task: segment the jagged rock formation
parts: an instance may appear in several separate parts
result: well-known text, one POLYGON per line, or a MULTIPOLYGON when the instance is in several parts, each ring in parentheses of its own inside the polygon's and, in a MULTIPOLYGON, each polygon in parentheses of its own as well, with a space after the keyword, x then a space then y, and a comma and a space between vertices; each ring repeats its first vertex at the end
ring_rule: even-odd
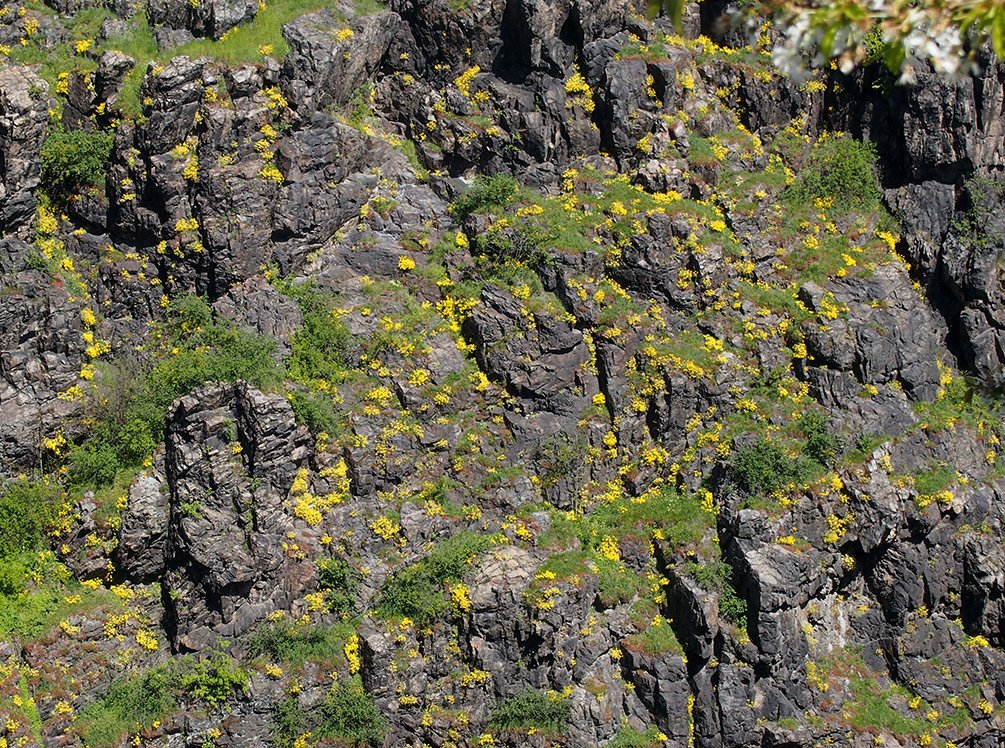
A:
POLYGON ((1002 68, 995 60, 959 84, 922 75, 917 85, 884 92, 879 71, 823 72, 803 87, 776 75, 764 47, 723 47, 711 40, 717 3, 691 4, 680 36, 636 2, 394 0, 384 9, 337 2, 296 19, 284 2, 148 2, 143 16, 117 6, 91 39, 78 39, 75 19, 101 16, 98 4, 57 2, 62 18, 32 8, 0 14, 0 41, 13 59, 0 73, 0 509, 28 471, 56 496, 37 547, 0 548, 1 736, 12 745, 128 745, 642 746, 995 745, 1005 734, 1005 558, 999 548, 1005 511, 1000 404, 983 388, 1000 385, 1005 358, 1001 257, 1002 68), (116 128, 103 173, 57 205, 40 180, 39 155, 57 125, 87 134, 116 128), (78 67, 47 84, 16 47, 39 53, 72 48, 78 67), (876 144, 876 186, 865 148, 827 130, 842 129, 876 144), (132 33, 163 50, 148 61, 132 33))
POLYGON ((282 500, 289 491, 297 470, 309 457, 309 434, 294 423, 292 411, 283 396, 268 396, 239 384, 211 386, 179 401, 170 416, 166 437, 165 467, 170 489, 163 583, 169 632, 175 644, 182 649, 199 649, 213 643, 219 635, 233 637, 244 632, 274 610, 287 607, 312 581, 314 566, 288 558, 286 549, 295 544, 297 534, 282 508, 282 500))

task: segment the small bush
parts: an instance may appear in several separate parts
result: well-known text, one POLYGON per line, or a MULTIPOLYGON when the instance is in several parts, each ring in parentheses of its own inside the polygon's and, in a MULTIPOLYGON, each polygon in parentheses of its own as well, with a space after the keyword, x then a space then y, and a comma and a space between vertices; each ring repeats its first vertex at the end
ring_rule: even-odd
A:
MULTIPOLYGON (((10 483, 0 491, 0 561, 22 552, 37 551, 45 546, 45 531, 55 517, 57 508, 55 493, 53 489, 43 484, 30 481, 23 478, 10 483)), ((5 583, 10 583, 15 574, 9 577, 5 583)), ((18 591, 21 585, 16 584, 18 591)))
POLYGON ((823 465, 827 465, 831 463, 839 447, 837 438, 830 432, 826 417, 820 411, 810 411, 799 421, 799 427, 806 438, 806 443, 802 450, 805 455, 823 465))
POLYGON ((383 618, 409 617, 421 626, 427 625, 441 616, 448 608, 439 585, 432 578, 427 569, 419 563, 405 568, 395 573, 385 584, 381 592, 378 604, 378 612, 383 618))
POLYGON ((813 145, 808 159, 801 170, 795 182, 785 191, 785 197, 803 201, 815 198, 833 198, 836 207, 843 209, 872 210, 879 208, 881 195, 876 174, 876 150, 873 144, 856 140, 843 133, 826 133, 813 145))
POLYGON ((379 613, 383 618, 409 617, 421 626, 428 625, 445 613, 448 606, 443 594, 443 587, 446 583, 460 581, 469 567, 469 561, 489 548, 489 539, 467 532, 461 532, 442 542, 425 558, 395 573, 385 584, 381 592, 377 607, 379 613))
POLYGON ((69 476, 72 485, 80 487, 93 487, 97 489, 112 484, 120 467, 120 461, 115 446, 103 440, 95 440, 75 447, 72 451, 69 458, 70 465, 69 476))
POLYGON ((60 128, 49 133, 42 145, 40 157, 43 184, 53 197, 64 198, 85 187, 101 185, 104 180, 113 139, 112 133, 96 131, 82 131, 66 132, 60 128))
POLYGON ((196 663, 185 670, 178 679, 178 686, 186 695, 214 707, 227 701, 238 691, 245 692, 251 676, 229 657, 221 653, 209 659, 196 663))
POLYGON ((306 425, 315 434, 323 432, 331 435, 338 433, 342 427, 340 419, 330 398, 325 395, 295 391, 291 403, 294 415, 298 423, 306 425))
POLYGON ((976 249, 985 249, 1001 244, 1003 237, 997 207, 1005 196, 1005 185, 999 183, 989 176, 975 175, 964 181, 967 209, 958 212, 953 221, 953 229, 963 243, 976 249))
POLYGON ((338 381, 345 372, 348 364, 348 352, 352 338, 347 326, 332 315, 333 304, 331 299, 317 291, 300 289, 295 298, 300 304, 303 315, 303 325, 291 340, 291 351, 286 367, 291 378, 306 383, 318 380, 338 381))
POLYGON ((794 458, 778 445, 761 437, 754 443, 737 450, 732 462, 732 471, 741 488, 752 495, 764 495, 783 488, 790 483, 798 483, 812 473, 814 469, 813 465, 803 454, 794 458))
POLYGON ((454 201, 450 208, 452 214, 462 221, 472 213, 481 212, 491 209, 499 209, 507 207, 516 198, 519 188, 519 184, 516 179, 502 174, 490 177, 480 177, 476 179, 474 184, 454 201))
POLYGON ((339 559, 322 559, 318 564, 320 587, 327 592, 326 598, 328 602, 330 610, 344 618, 348 618, 353 612, 355 608, 360 578, 359 572, 348 563, 339 559))
POLYGON ((641 732, 629 727, 622 727, 616 735, 607 746, 607 748, 656 748, 665 744, 659 729, 655 727, 648 728, 645 732, 641 732))
POLYGON ((495 707, 493 711, 490 724, 497 729, 522 731, 531 728, 558 733, 564 730, 570 718, 570 706, 566 701, 549 697, 537 691, 528 690, 509 697, 495 707))
POLYGON ((118 745, 138 725, 145 729, 149 728, 155 720, 161 719, 175 709, 176 705, 171 686, 171 678, 167 667, 158 667, 139 676, 114 681, 105 693, 96 701, 84 708, 77 720, 77 728, 90 748, 111 748, 118 745))
POLYGON ((350 681, 340 684, 331 692, 319 710, 320 720, 312 731, 317 737, 335 739, 355 746, 379 743, 386 731, 386 723, 370 695, 364 690, 359 676, 354 676, 350 681))

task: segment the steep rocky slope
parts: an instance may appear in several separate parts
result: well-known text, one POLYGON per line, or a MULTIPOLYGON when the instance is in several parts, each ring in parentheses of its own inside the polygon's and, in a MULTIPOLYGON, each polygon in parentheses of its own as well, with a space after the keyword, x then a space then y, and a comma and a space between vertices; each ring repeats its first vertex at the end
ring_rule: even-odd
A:
POLYGON ((0 331, 0 717, 0 746, 633 746, 998 745, 1005 736, 1005 570, 999 388, 1005 359, 1001 250, 1002 67, 993 59, 972 79, 894 88, 882 71, 826 72, 799 86, 770 67, 770 28, 747 48, 714 41, 716 3, 689 7, 681 32, 631 1, 441 0, 363 4, 151 0, 146 6, 55 1, 0 5, 0 331))

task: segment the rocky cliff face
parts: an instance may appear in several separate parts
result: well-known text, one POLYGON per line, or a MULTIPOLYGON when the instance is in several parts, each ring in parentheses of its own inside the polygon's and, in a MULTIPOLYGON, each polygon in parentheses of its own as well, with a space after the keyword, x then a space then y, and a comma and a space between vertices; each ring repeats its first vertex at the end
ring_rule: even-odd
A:
POLYGON ((1001 260, 1002 67, 992 59, 972 79, 885 90, 881 72, 829 73, 798 87, 773 71, 764 44, 734 48, 711 41, 713 3, 688 8, 682 35, 632 2, 391 2, 388 8, 348 3, 149 2, 143 13, 93 4, 0 6, 0 44, 12 47, 0 76, 0 470, 0 508, 17 537, 0 534, 0 741, 19 746, 634 746, 997 745, 1005 734, 1005 571, 999 387, 1005 358, 1001 260))

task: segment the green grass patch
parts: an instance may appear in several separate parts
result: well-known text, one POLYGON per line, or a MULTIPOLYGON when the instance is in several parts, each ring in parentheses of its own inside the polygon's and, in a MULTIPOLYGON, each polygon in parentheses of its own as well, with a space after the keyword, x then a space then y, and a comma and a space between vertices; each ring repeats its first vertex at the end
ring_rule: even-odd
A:
POLYGON ((478 556, 487 550, 490 544, 488 538, 464 531, 441 542, 424 558, 394 573, 381 589, 376 609, 378 616, 385 619, 409 617, 419 626, 429 625, 447 612, 449 606, 445 596, 445 585, 460 582, 478 556))
POLYGON ((387 724, 369 693, 364 690, 360 676, 356 675, 346 681, 337 683, 318 707, 308 711, 301 709, 295 697, 291 697, 280 704, 277 710, 275 725, 277 744, 284 747, 290 747, 298 743, 298 738, 306 732, 328 744, 328 740, 339 746, 352 746, 375 745, 382 739, 387 730, 387 724))
POLYGON ((265 657, 273 661, 295 666, 299 666, 308 661, 322 663, 334 663, 344 659, 342 648, 345 642, 354 630, 354 625, 350 622, 341 623, 334 626, 304 626, 281 622, 267 624, 254 632, 248 640, 248 654, 252 657, 265 657))
POLYGON ((166 321, 152 330, 147 348, 152 363, 144 366, 128 359, 106 365, 107 376, 103 376, 93 390, 88 408, 97 422, 86 441, 74 447, 68 457, 70 484, 80 488, 100 488, 113 484, 120 470, 134 468, 150 455, 163 438, 165 415, 171 402, 207 382, 244 380, 258 387, 274 386, 279 380, 279 373, 273 357, 274 341, 245 332, 229 321, 214 319, 211 307, 203 298, 191 296, 177 299, 169 307, 166 321))
POLYGON ((649 727, 643 733, 625 725, 618 732, 612 740, 607 744, 607 748, 656 748, 664 745, 666 736, 656 727, 649 727))
POLYGON ((571 706, 564 700, 532 690, 527 690, 511 696, 498 703, 492 711, 490 726, 498 730, 515 731, 525 731, 532 728, 549 733, 560 733, 564 731, 571 716, 571 706))
POLYGON ((150 728, 155 721, 162 719, 175 710, 181 700, 198 702, 212 709, 230 700, 237 694, 246 692, 251 675, 225 654, 217 653, 206 659, 197 661, 190 657, 185 657, 136 675, 118 679, 94 702, 83 709, 75 722, 74 731, 81 736, 88 748, 112 748, 119 745, 125 736, 131 733, 150 728))

